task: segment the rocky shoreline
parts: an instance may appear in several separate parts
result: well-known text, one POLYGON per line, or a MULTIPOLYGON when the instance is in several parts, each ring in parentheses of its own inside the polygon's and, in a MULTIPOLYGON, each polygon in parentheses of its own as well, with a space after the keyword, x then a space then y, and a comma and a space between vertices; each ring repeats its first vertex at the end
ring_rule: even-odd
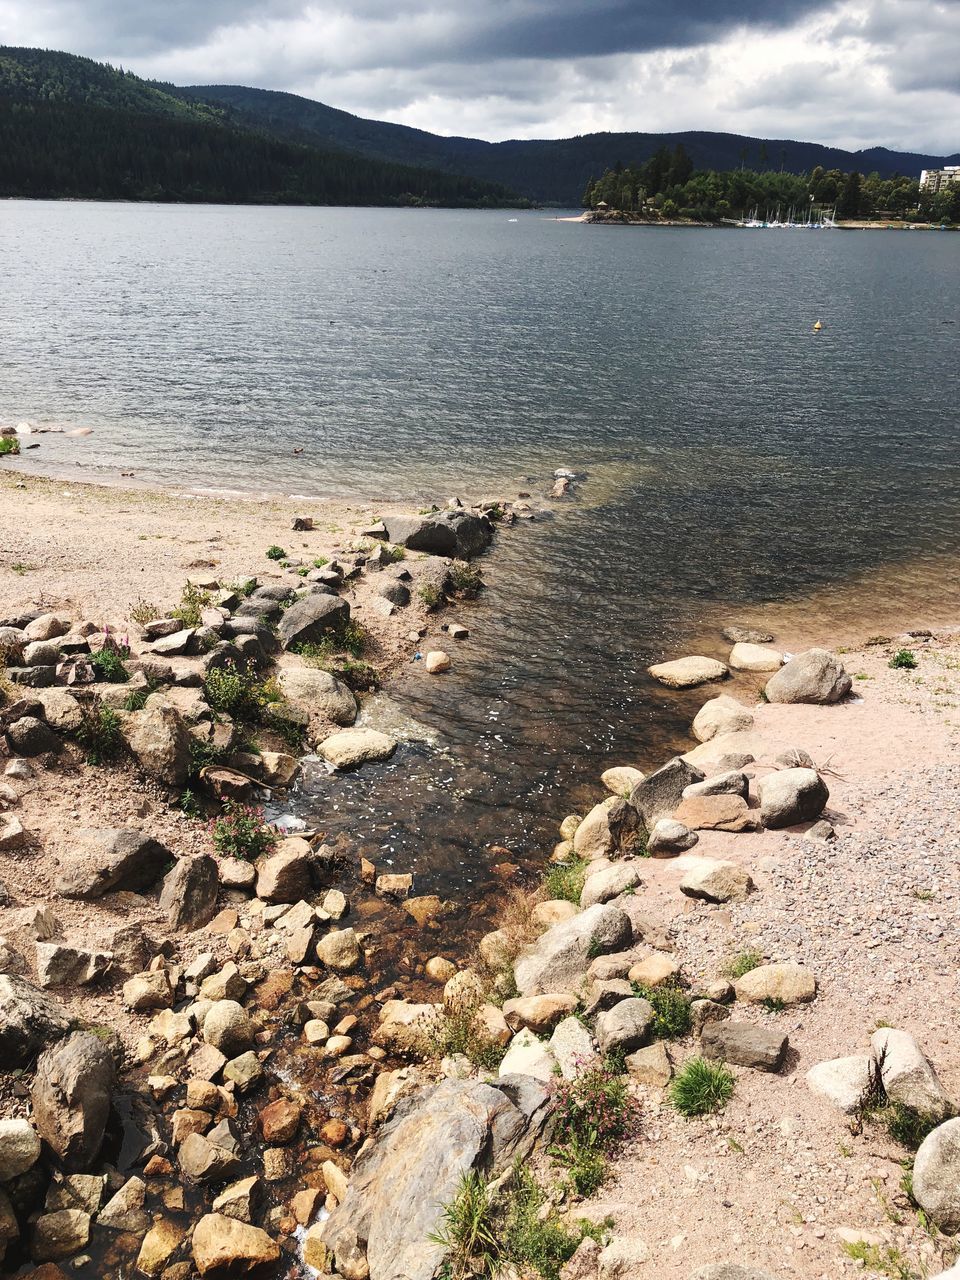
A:
MULTIPOLYGON (((354 727, 358 694, 373 681, 356 618, 368 619, 381 671, 397 668, 389 633, 424 652, 424 679, 456 661, 456 617, 436 610, 479 587, 473 558, 490 544, 495 524, 535 514, 526 499, 382 516, 329 556, 268 548, 268 570, 229 577, 199 565, 175 608, 142 607, 127 631, 105 630, 75 611, 34 606, 2 619, 4 776, 0 779, 0 1111, 0 1234, 12 1274, 193 1276, 340 1274, 350 1280, 429 1280, 435 1274, 618 1280, 654 1265, 667 1277, 756 1280, 864 1267, 905 1278, 948 1266, 960 1216, 952 1098, 960 1097, 960 1044, 951 1022, 925 1026, 931 1010, 887 955, 901 946, 942 1009, 955 999, 956 833, 945 794, 938 827, 915 794, 894 870, 871 852, 890 791, 950 779, 959 648, 953 635, 882 638, 851 656, 814 649, 793 657, 771 647, 772 636, 732 629, 728 663, 690 656, 650 668, 667 688, 711 687, 691 730, 698 745, 645 776, 630 764, 604 770, 605 798, 586 814, 566 816, 540 885, 521 884, 506 864, 500 925, 467 957, 455 905, 417 894, 411 877, 361 861, 318 831, 267 828, 258 802, 291 782, 307 746, 340 771, 388 756, 397 743, 374 725, 354 727), (884 1160, 914 1169, 907 1201, 893 1184, 852 1222, 831 1223, 816 1190, 834 1177, 824 1147, 842 1146, 861 1189, 884 1160), (712 1183, 747 1148, 768 1177, 724 1187, 732 1217, 713 1205, 712 1183), (722 693, 730 669, 752 673, 765 694, 752 706, 722 693), (896 895, 896 918, 882 918, 884 896, 896 895), (463 1234, 468 1216, 490 1236, 463 1234), (852 956, 867 920, 869 946, 852 956)), ((311 516, 295 516, 297 541, 312 541, 311 516)))

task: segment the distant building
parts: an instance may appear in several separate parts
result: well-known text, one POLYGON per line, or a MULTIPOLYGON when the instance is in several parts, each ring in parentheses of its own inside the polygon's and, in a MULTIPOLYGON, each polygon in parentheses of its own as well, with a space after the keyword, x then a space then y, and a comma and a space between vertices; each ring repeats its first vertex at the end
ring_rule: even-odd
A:
POLYGON ((945 187, 960 183, 960 165, 945 166, 943 169, 923 170, 920 177, 920 188, 934 195, 939 194, 945 187))

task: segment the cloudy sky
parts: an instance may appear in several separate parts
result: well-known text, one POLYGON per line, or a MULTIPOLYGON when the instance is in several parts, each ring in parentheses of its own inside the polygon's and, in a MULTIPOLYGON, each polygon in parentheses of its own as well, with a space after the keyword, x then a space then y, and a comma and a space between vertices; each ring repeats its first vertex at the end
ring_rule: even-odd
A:
POLYGON ((960 150, 960 0, 351 0, 0 0, 0 43, 58 48, 110 61, 143 75, 182 83, 238 83, 292 91, 362 114, 444 133, 492 139, 566 136, 600 130, 714 129, 859 147, 873 145, 946 153, 960 150))

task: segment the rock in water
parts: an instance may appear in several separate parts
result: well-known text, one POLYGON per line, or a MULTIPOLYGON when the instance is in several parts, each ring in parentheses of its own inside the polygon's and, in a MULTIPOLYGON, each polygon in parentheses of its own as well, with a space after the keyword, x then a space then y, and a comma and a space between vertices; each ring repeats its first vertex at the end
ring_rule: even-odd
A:
POLYGON ((41 1136, 68 1170, 81 1172, 89 1168, 99 1153, 109 1113, 116 1074, 114 1061, 107 1048, 98 1038, 87 1032, 75 1032, 56 1047, 46 1050, 39 1058, 31 1095, 36 1125, 41 1136))
POLYGON ((827 650, 815 648, 804 652, 789 660, 767 683, 765 690, 768 701, 775 703, 799 703, 832 704, 838 702, 850 691, 852 680, 837 657, 827 650))
POLYGON ((722 734, 751 730, 754 726, 754 717, 747 708, 729 695, 723 694, 706 701, 694 719, 692 729, 694 736, 702 743, 722 734))
POLYGON ((303 708, 307 713, 343 726, 352 725, 357 717, 357 701, 351 690, 329 672, 317 669, 285 669, 278 675, 278 683, 288 701, 303 708))
POLYGON ((531 1078, 514 1076, 500 1080, 496 1087, 476 1081, 445 1080, 435 1087, 420 1088, 399 1101, 392 1118, 355 1160, 345 1198, 321 1227, 322 1240, 333 1253, 340 1274, 359 1277, 368 1266, 370 1280, 431 1280, 445 1250, 429 1239, 441 1227, 443 1207, 455 1201, 463 1173, 479 1167, 494 1177, 528 1154, 545 1123, 549 1102, 549 1092, 531 1078))
POLYGON ((219 1214, 210 1213, 201 1218, 194 1230, 191 1243, 193 1257, 201 1276, 214 1269, 229 1268, 233 1271, 248 1271, 265 1264, 276 1262, 280 1256, 279 1246, 266 1232, 261 1229, 219 1214))
POLYGON ((689 656, 679 659, 647 667, 648 673, 660 683, 672 688, 684 689, 725 678, 730 674, 726 665, 718 660, 700 656, 689 656))
POLYGON ((434 512, 425 516, 412 516, 394 515, 385 519, 388 538, 391 543, 431 554, 469 560, 487 548, 493 539, 492 523, 484 516, 477 516, 461 509, 434 512))
POLYGON ((778 651, 768 647, 746 642, 737 642, 729 655, 729 664, 732 669, 753 672, 777 671, 783 663, 783 655, 778 651))
POLYGON ((375 730, 358 728, 344 730, 328 737, 320 744, 318 749, 323 758, 336 769, 350 769, 371 761, 380 761, 389 758, 395 750, 397 745, 396 741, 388 735, 375 730))

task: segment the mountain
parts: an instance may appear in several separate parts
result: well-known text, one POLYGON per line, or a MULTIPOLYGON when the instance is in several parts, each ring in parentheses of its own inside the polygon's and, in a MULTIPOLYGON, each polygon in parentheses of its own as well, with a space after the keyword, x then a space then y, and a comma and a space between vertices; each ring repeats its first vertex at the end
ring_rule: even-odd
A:
POLYGON ((163 90, 199 105, 226 106, 249 122, 257 122, 278 136, 351 150, 370 157, 466 174, 485 181, 499 183, 537 202, 579 205, 586 183, 619 164, 636 166, 652 157, 658 149, 683 144, 696 169, 774 168, 802 174, 819 165, 827 169, 919 177, 920 170, 960 162, 958 154, 948 157, 894 151, 879 147, 853 152, 812 143, 702 131, 667 133, 599 133, 558 140, 487 142, 463 137, 445 137, 409 127, 366 119, 293 94, 229 85, 205 85, 182 88, 167 85, 163 90))
POLYGON ((498 185, 450 171, 442 172, 317 145, 317 139, 281 137, 226 105, 196 101, 112 67, 70 54, 0 46, 0 197, 27 197, 353 205, 432 204, 448 206, 488 206, 514 203, 514 197, 498 185))

